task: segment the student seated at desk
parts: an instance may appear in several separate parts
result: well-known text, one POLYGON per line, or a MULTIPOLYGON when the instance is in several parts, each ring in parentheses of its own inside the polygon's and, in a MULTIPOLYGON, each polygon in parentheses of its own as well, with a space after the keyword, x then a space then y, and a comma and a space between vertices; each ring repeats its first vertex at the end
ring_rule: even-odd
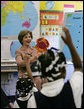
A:
POLYGON ((63 53, 64 52, 58 51, 53 51, 53 49, 48 50, 47 52, 39 57, 37 63, 36 62, 37 68, 35 65, 35 67, 38 71, 40 75, 41 79, 43 82, 42 87, 40 91, 33 93, 35 94, 31 96, 28 102, 28 108, 61 108, 81 108, 82 97, 83 91, 83 74, 81 61, 79 56, 72 42, 72 40, 69 31, 66 27, 63 27, 63 31, 65 32, 65 37, 61 36, 63 40, 68 47, 70 51, 72 58, 73 63, 74 65, 74 69, 75 69, 74 73, 67 83, 64 82, 65 77, 66 73, 66 68, 65 70, 66 64, 66 59, 63 53))

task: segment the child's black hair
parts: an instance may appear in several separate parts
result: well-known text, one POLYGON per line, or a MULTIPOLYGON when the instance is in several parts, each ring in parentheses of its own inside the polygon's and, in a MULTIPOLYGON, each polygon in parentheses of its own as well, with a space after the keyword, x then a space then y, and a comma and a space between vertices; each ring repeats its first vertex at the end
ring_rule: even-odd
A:
POLYGON ((57 67, 62 65, 61 64, 65 65, 66 63, 66 59, 63 52, 59 52, 59 50, 54 51, 51 49, 48 50, 48 51, 39 57, 39 59, 38 59, 41 65, 37 67, 41 67, 39 68, 39 72, 43 73, 42 74, 42 77, 49 77, 53 79, 54 81, 57 77, 52 76, 52 75, 60 73, 65 73, 66 72, 65 67, 65 66, 61 67, 57 67), (46 71, 46 68, 50 66, 51 67, 52 67, 50 70, 46 71), (55 58, 59 58, 53 65, 51 64, 57 59, 55 58), (56 67, 58 70, 58 71, 55 69, 56 67))

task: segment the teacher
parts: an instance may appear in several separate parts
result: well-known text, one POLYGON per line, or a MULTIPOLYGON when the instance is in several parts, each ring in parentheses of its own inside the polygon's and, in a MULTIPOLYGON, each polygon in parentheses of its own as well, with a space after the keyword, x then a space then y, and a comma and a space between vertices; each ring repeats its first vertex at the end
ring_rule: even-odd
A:
MULTIPOLYGON (((37 51, 36 49, 31 47, 30 44, 33 38, 32 32, 31 32, 27 30, 23 30, 19 33, 18 38, 18 39, 22 46, 17 50, 15 52, 16 57, 15 57, 18 68, 18 78, 27 78, 28 77, 28 73, 26 68, 26 64, 24 60, 24 57, 27 56, 28 56, 29 60, 30 60, 30 64, 37 60, 39 55, 40 55, 37 51)), ((36 85, 39 90, 40 88, 40 80, 38 76, 33 79, 35 80, 34 83, 36 80, 36 85)))

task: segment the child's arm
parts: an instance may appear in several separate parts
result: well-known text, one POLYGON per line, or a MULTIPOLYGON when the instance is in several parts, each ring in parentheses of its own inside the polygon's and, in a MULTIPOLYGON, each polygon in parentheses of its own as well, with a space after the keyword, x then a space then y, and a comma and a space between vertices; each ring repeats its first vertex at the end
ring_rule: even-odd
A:
POLYGON ((63 27, 63 31, 65 32, 65 37, 61 36, 63 40, 68 47, 70 51, 72 58, 73 63, 75 68, 75 70, 81 70, 82 72, 82 65, 81 60, 72 42, 71 36, 67 27, 63 27))

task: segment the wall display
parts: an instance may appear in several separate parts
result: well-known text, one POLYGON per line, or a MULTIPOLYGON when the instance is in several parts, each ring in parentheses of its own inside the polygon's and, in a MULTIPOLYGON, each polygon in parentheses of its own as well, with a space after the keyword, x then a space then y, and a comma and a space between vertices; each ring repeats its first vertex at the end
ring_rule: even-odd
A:
MULTIPOLYGON (((65 49, 63 41, 61 40, 59 32, 60 33, 62 32, 62 28, 63 20, 67 19, 66 20, 65 23, 68 23, 69 30, 70 30, 72 35, 73 35, 72 30, 72 25, 69 25, 73 22, 76 28, 76 24, 77 24, 77 28, 74 30, 78 36, 77 31, 79 27, 78 26, 79 25, 81 25, 80 29, 81 28, 82 28, 82 24, 82 20, 80 20, 82 17, 79 19, 78 20, 79 16, 76 20, 75 18, 76 14, 74 14, 74 17, 70 14, 67 15, 65 19, 63 19, 64 8, 73 8, 74 12, 79 12, 83 10, 83 2, 81 1, 1 1, 1 39, 1 59, 8 59, 10 60, 14 58, 15 56, 15 50, 19 48, 21 45, 18 43, 17 38, 20 31, 25 29, 29 30, 33 32, 33 37, 34 37, 31 45, 34 46, 35 46, 36 42, 37 39, 41 37, 42 37, 46 38, 49 42, 49 47, 53 47, 51 46, 58 48, 62 50, 64 46, 64 50, 65 49), (72 19, 72 21, 69 20, 72 19), (78 21, 80 23, 77 23, 78 21), (71 6, 73 7, 70 7, 71 6)), ((79 48, 80 48, 79 45, 81 46, 80 43, 82 44, 83 43, 78 39, 77 41, 74 39, 73 38, 75 45, 79 52, 80 51, 82 48, 79 51, 78 47, 79 48)), ((83 33, 82 29, 79 31, 82 38, 83 33)), ((83 53, 81 52, 80 52, 79 53, 81 57, 83 53)), ((69 57, 66 58, 70 58, 70 55, 69 57)), ((65 24, 66 26, 68 25, 66 24, 65 24)), ((65 50, 63 51, 66 52, 65 50)))
MULTIPOLYGON (((66 13, 65 15, 65 19, 64 23, 66 27, 68 27, 69 30, 72 38, 73 43, 78 53, 82 60, 83 60, 83 13, 78 12, 80 13, 75 12, 73 13, 66 13)), ((65 45, 63 49, 63 53, 64 52, 67 59, 71 59, 71 56, 69 50, 66 45, 65 45)))
POLYGON ((60 34, 62 32, 63 18, 63 14, 64 16, 63 12, 53 11, 48 11, 50 10, 46 11, 40 11, 40 33, 41 37, 45 37, 49 42, 49 49, 50 47, 54 47, 60 49, 61 49, 61 44, 59 43, 63 43, 61 39, 60 34))

